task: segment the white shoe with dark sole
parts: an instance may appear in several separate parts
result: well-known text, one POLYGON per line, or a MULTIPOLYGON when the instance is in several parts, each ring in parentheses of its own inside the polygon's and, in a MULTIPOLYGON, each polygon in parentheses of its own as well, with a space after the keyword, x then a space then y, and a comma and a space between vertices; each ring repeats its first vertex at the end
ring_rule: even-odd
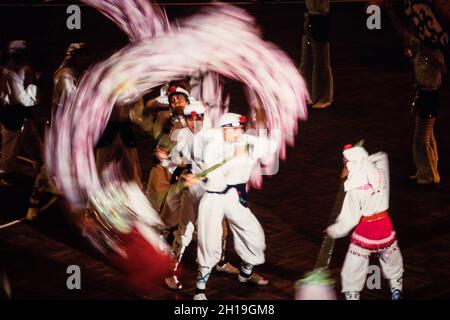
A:
POLYGON ((203 293, 198 293, 200 294, 195 294, 193 300, 208 300, 205 294, 203 293))

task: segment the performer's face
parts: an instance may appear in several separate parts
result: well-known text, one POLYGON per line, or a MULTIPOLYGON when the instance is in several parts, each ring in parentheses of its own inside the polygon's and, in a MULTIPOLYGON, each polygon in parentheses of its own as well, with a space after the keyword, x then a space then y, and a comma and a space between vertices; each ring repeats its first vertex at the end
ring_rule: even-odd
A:
POLYGON ((194 133, 196 133, 200 131, 203 127, 203 119, 204 119, 203 115, 197 115, 196 117, 188 116, 186 116, 186 120, 188 128, 194 133))
POLYGON ((240 126, 238 127, 224 128, 223 133, 224 131, 224 138, 225 142, 231 143, 239 141, 243 133, 243 126, 240 126))
POLYGON ((182 114, 181 111, 183 111, 183 110, 187 103, 186 97, 184 95, 180 94, 175 94, 171 97, 170 102, 171 106, 178 112, 182 114))

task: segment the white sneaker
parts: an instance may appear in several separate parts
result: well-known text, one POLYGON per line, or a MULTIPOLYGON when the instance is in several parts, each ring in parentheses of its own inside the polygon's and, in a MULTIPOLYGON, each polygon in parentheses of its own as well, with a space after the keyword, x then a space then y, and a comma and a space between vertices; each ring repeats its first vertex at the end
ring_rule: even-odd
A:
POLYGON ((165 278, 165 282, 168 287, 169 288, 175 290, 180 290, 182 289, 182 285, 180 281, 178 280, 177 276, 173 275, 165 278))
POLYGON ((207 298, 205 294, 203 293, 198 293, 200 294, 195 294, 193 299, 196 300, 207 300, 207 298))
POLYGON ((236 275, 240 273, 239 269, 233 266, 231 263, 227 262, 227 263, 221 266, 217 265, 216 266, 216 270, 220 272, 222 272, 228 274, 232 274, 236 275))
POLYGON ((346 291, 345 293, 344 291, 345 297, 345 299, 348 300, 360 300, 360 292, 356 291, 346 291))
POLYGON ((240 282, 244 283, 249 282, 262 286, 268 285, 269 283, 269 281, 262 276, 257 273, 253 272, 251 276, 247 278, 248 277, 243 277, 243 276, 239 274, 238 277, 239 282, 240 282))

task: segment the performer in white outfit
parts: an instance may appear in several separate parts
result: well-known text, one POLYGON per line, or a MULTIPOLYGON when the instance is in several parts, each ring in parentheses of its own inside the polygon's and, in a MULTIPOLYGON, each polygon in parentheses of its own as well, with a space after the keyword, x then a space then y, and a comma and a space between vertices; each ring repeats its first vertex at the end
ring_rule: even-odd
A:
POLYGON ((346 164, 344 171, 348 169, 348 176, 344 185, 346 194, 341 212, 335 223, 327 228, 328 235, 333 238, 340 238, 345 236, 355 227, 341 273, 342 289, 347 300, 358 300, 365 284, 369 265, 370 254, 377 254, 385 277, 390 281, 392 300, 401 299, 402 287, 403 263, 401 254, 389 214, 389 171, 387 154, 380 152, 369 156, 364 147, 347 145, 344 149, 343 153, 346 164))
POLYGON ((249 180, 252 170, 260 159, 263 163, 277 151, 277 142, 268 139, 249 135, 242 133, 247 118, 238 114, 228 113, 222 116, 219 122, 220 128, 212 141, 205 148, 203 153, 205 165, 208 169, 217 164, 223 164, 206 175, 205 189, 206 191, 200 202, 198 222, 198 258, 199 269, 194 300, 205 300, 206 283, 214 266, 219 262, 222 251, 221 239, 222 233, 222 218, 227 219, 233 235, 235 250, 243 261, 238 279, 241 282, 252 282, 259 285, 268 285, 268 280, 253 272, 253 267, 264 263, 265 237, 262 227, 247 205, 247 198, 246 185, 249 180))
POLYGON ((9 182, 5 180, 3 176, 11 170, 17 156, 22 146, 26 146, 28 153, 38 161, 40 160, 40 143, 38 135, 32 123, 29 119, 31 112, 30 107, 34 106, 38 103, 37 91, 37 87, 34 83, 37 79, 36 75, 28 65, 28 58, 27 43, 23 40, 14 40, 9 43, 8 48, 8 62, 2 76, 0 83, 0 103, 2 123, 1 129, 2 137, 2 154, 0 160, 0 173, 1 175, 0 186, 10 186, 9 182))
MULTIPOLYGON (((184 109, 184 113, 187 127, 175 130, 172 134, 171 139, 175 145, 172 150, 169 157, 170 161, 179 167, 175 171, 180 170, 181 181, 171 186, 168 193, 165 206, 169 207, 171 212, 176 212, 178 217, 178 228, 173 235, 175 235, 172 247, 173 255, 173 263, 171 273, 165 280, 168 287, 172 289, 181 289, 182 285, 176 274, 185 250, 192 240, 197 220, 199 203, 205 191, 202 184, 194 184, 180 191, 179 188, 179 183, 184 183, 184 180, 201 173, 205 168, 203 160, 203 146, 207 144, 208 140, 208 130, 211 126, 211 122, 207 115, 205 107, 199 101, 193 100, 184 109)), ((239 270, 226 261, 224 251, 217 266, 216 270, 230 274, 239 274, 239 270)), ((222 248, 225 249, 227 232, 226 220, 223 220, 223 227, 222 248)))

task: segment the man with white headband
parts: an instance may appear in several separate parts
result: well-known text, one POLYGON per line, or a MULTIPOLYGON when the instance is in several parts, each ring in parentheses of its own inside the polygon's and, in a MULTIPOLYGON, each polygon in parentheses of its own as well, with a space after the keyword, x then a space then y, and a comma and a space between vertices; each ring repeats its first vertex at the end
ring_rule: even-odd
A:
POLYGON ((219 262, 222 251, 221 241, 222 231, 222 220, 226 217, 233 235, 235 250, 242 260, 242 264, 238 280, 242 282, 250 282, 260 285, 267 285, 269 281, 253 271, 254 266, 264 263, 265 237, 261 225, 248 207, 246 186, 248 182, 252 171, 259 161, 265 160, 272 156, 277 150, 277 143, 265 138, 248 135, 243 133, 246 117, 236 113, 227 113, 222 116, 219 122, 220 127, 214 139, 205 146, 203 154, 206 169, 217 165, 217 167, 206 175, 206 181, 203 181, 206 192, 201 199, 197 224, 198 230, 198 251, 197 260, 199 267, 196 289, 195 300, 206 300, 205 291, 206 285, 213 267, 219 262))
MULTIPOLYGON (((207 115, 206 110, 202 103, 196 100, 191 99, 191 103, 184 108, 184 115, 187 127, 175 130, 172 135, 171 139, 175 144, 170 154, 170 160, 179 167, 172 176, 173 184, 168 193, 165 206, 169 208, 169 211, 177 213, 178 221, 178 226, 175 235, 172 247, 173 259, 171 274, 164 279, 168 287, 172 289, 181 289, 182 285, 176 274, 185 250, 192 240, 197 220, 199 203, 205 191, 202 184, 196 184, 182 190, 178 190, 178 185, 175 180, 189 181, 195 174, 199 174, 204 170, 203 155, 203 147, 208 141, 208 130, 211 126, 211 122, 207 115), (176 171, 180 171, 181 175, 176 175, 176 171)), ((230 274, 239 274, 239 270, 224 259, 226 255, 222 254, 221 260, 218 264, 216 270, 230 274)), ((223 228, 222 247, 225 247, 226 242, 227 230, 226 221, 224 221, 223 228)))
POLYGON ((387 154, 380 152, 369 156, 367 152, 363 147, 346 145, 343 152, 345 165, 343 176, 349 172, 344 185, 346 193, 342 209, 335 223, 327 228, 328 235, 334 239, 344 237, 355 227, 341 273, 342 289, 347 300, 359 300, 361 291, 365 284, 369 266, 369 259, 372 254, 378 254, 383 273, 390 283, 392 300, 401 300, 402 288, 403 261, 389 214, 389 171, 387 154))

